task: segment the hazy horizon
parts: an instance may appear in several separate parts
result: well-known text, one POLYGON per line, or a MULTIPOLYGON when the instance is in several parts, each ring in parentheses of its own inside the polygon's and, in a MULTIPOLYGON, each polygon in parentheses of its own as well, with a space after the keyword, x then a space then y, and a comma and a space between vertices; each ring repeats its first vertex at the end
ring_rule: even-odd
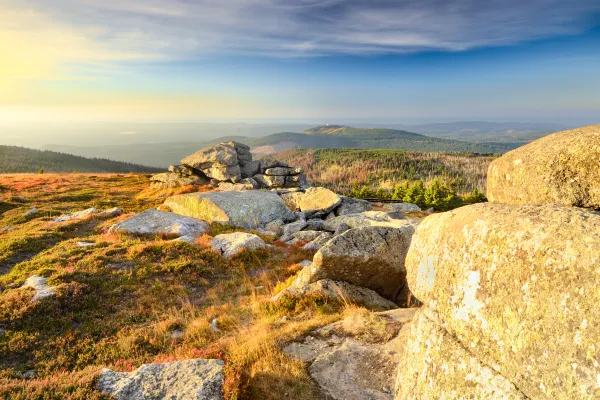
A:
MULTIPOLYGON (((337 0, 285 2, 281 0, 220 1, 58 0, 51 3, 40 1, 6 0, 0 7, 4 19, 0 32, 0 51, 8 55, 0 65, 0 144, 40 145, 69 142, 86 143, 169 140, 187 140, 193 133, 180 134, 176 129, 154 134, 160 124, 182 125, 215 123, 300 125, 341 124, 411 125, 432 122, 467 121, 552 122, 572 126, 600 123, 600 4, 596 1, 563 2, 558 0, 476 2, 468 0, 391 2, 383 0, 368 2, 337 0)), ((198 132, 205 140, 218 136, 218 132, 198 132)), ((249 127, 250 134, 261 134, 249 127)))

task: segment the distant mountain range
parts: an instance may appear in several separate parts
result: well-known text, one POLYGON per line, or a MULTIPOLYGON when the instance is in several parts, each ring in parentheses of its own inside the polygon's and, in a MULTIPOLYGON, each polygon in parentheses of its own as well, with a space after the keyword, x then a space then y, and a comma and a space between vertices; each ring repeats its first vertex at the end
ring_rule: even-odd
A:
POLYGON ((486 154, 503 153, 517 146, 503 143, 480 143, 433 137, 407 131, 387 128, 357 128, 339 125, 325 125, 308 129, 302 133, 286 132, 272 134, 258 138, 243 136, 225 136, 208 141, 140 144, 85 147, 57 145, 50 145, 45 148, 52 150, 89 157, 100 157, 164 168, 171 164, 177 163, 184 157, 199 149, 222 141, 235 140, 250 145, 256 157, 296 148, 357 148, 390 149, 424 152, 465 152, 486 154))
POLYGON ((106 159, 93 158, 91 159, 47 150, 43 151, 14 146, 4 146, 0 145, 0 173, 35 173, 42 169, 46 172, 87 172, 100 173, 104 172, 119 173, 126 173, 130 172, 143 173, 152 173, 161 171, 161 169, 123 162, 113 161, 106 159))

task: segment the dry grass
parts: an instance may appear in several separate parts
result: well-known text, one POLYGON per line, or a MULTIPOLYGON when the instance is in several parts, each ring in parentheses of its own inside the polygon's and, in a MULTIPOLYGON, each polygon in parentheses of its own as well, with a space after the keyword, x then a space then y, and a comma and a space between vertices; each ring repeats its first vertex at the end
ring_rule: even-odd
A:
POLYGON ((109 219, 93 217, 63 224, 51 223, 52 216, 93 207, 101 209, 118 206, 129 215, 162 204, 165 193, 145 191, 149 183, 146 175, 46 174, 42 175, 0 175, 0 228, 10 225, 15 228, 0 234, 0 263, 7 272, 0 276, 0 326, 5 332, 0 335, 0 398, 21 399, 104 399, 94 386, 101 367, 129 372, 144 363, 169 361, 200 357, 219 358, 226 361, 226 398, 231 399, 315 399, 319 396, 309 378, 305 365, 289 358, 279 350, 282 344, 301 337, 311 330, 341 318, 344 306, 318 298, 288 299, 278 305, 269 301, 274 291, 297 272, 297 263, 313 255, 299 248, 275 242, 275 248, 255 251, 244 251, 230 259, 225 259, 210 248, 210 236, 235 229, 216 225, 193 246, 183 242, 171 242, 159 237, 145 239, 105 233, 108 227, 125 216, 109 219), (46 276, 58 295, 32 303, 33 291, 18 288, 32 274, 46 276), (27 219, 21 215, 34 205, 41 212, 27 219), (21 375, 30 369, 37 372, 37 379, 25 380, 21 375), (94 241, 95 246, 86 248, 77 247, 76 241, 94 241), (178 337, 171 337, 176 330, 184 333, 178 337), (284 324, 279 320, 284 315, 289 318, 284 324))

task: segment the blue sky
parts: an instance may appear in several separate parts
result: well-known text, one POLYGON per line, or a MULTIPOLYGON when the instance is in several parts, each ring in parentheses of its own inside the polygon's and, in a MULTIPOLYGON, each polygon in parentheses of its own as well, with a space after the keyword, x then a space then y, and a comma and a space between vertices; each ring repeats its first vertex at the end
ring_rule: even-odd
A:
POLYGON ((279 0, 144 1, 82 0, 29 1, 5 0, 0 11, 10 17, 0 27, 0 50, 13 56, 0 68, 0 121, 46 121, 129 120, 142 121, 249 120, 327 120, 402 121, 410 119, 519 119, 540 120, 578 118, 588 121, 600 116, 600 3, 596 0, 569 1, 546 0, 514 1, 435 0, 375 1, 308 0, 295 2, 279 0))

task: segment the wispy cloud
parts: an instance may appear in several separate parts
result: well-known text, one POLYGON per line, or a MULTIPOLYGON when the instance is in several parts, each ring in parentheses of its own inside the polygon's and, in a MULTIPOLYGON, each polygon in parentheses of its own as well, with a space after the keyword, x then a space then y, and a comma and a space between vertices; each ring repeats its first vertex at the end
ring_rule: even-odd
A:
MULTIPOLYGON (((340 54, 372 54, 410 52, 432 49, 436 50, 459 51, 477 47, 505 45, 557 35, 576 34, 593 26, 595 17, 600 10, 600 3, 596 0, 565 1, 561 0, 369 0, 303 0, 291 2, 287 0, 99 0, 29 0, 26 6, 44 13, 58 23, 74 28, 88 39, 100 43, 106 48, 122 54, 144 54, 159 58, 188 58, 203 54, 225 53, 230 54, 255 54, 282 57, 340 54)), ((15 6, 20 4, 14 0, 7 0, 15 6)))

